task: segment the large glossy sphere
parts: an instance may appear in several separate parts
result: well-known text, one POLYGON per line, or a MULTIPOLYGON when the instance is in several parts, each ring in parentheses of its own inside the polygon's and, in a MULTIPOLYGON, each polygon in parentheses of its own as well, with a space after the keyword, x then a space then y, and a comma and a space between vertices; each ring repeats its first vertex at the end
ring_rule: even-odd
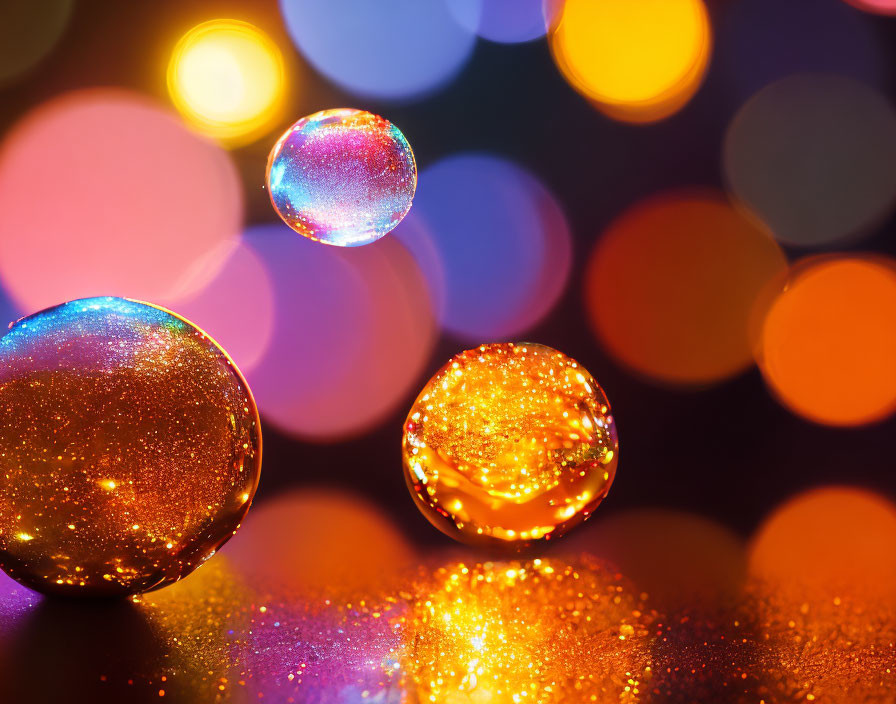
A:
POLYGON ((165 309, 125 299, 106 297, 72 301, 17 321, 0 341, 0 567, 23 584, 42 592, 89 596, 127 595, 161 587, 189 574, 233 534, 248 509, 260 475, 261 443, 258 413, 246 383, 225 352, 201 330, 165 309))
POLYGON ((368 112, 346 108, 322 111, 299 120, 278 141, 270 153, 267 169, 267 184, 273 206, 285 223, 298 233, 311 239, 338 246, 359 246, 375 241, 396 227, 410 209, 416 187, 417 173, 413 152, 401 131, 387 120, 368 112))
POLYGON ((536 540, 555 539, 589 516, 608 492, 614 478, 618 455, 617 433, 606 396, 588 372, 569 357, 546 346, 528 343, 487 344, 457 355, 430 380, 413 405, 404 427, 403 454, 406 482, 421 512, 439 529, 460 541, 490 545, 524 546, 536 540))

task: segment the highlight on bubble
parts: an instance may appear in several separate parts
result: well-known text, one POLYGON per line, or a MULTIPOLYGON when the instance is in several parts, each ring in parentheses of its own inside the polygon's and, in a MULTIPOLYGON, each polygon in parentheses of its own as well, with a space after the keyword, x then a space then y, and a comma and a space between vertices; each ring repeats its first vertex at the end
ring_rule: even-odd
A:
POLYGON ((528 171, 506 159, 487 154, 461 153, 442 159, 421 172, 412 212, 392 233, 414 254, 425 276, 443 329, 470 341, 509 339, 533 327, 553 308, 566 286, 571 266, 571 234, 562 208, 549 189, 528 171))
POLYGON ((814 422, 839 426, 855 426, 882 420, 896 410, 896 288, 896 261, 882 256, 845 255, 813 257, 797 263, 790 272, 785 286, 769 307, 762 323, 757 352, 759 366, 768 385, 782 403, 794 412, 814 422))
POLYGON ((890 101, 868 85, 848 77, 831 74, 797 74, 765 87, 744 104, 727 129, 723 152, 724 170, 730 191, 766 222, 779 242, 800 247, 818 247, 866 233, 885 219, 896 205, 896 111, 890 101))
POLYGON ((604 349, 628 368, 652 380, 674 385, 699 386, 717 382, 742 372, 753 363, 751 327, 766 288, 786 271, 786 257, 762 224, 732 207, 720 193, 710 190, 686 189, 657 194, 633 205, 613 221, 597 241, 585 271, 584 294, 589 321, 604 349))
MULTIPOLYGON (((197 267, 238 238, 242 217, 242 189, 235 167, 226 151, 191 132, 176 115, 144 96, 123 89, 99 88, 74 91, 54 98, 29 112, 8 132, 0 149, 0 271, 5 287, 23 311, 38 310, 63 301, 98 295, 118 295, 164 304, 195 282, 197 267), (48 194, 52 194, 52 207, 48 207, 48 194)), ((206 266, 205 276, 212 277, 217 269, 206 266)))
POLYGON ((434 91, 450 81, 470 58, 476 35, 455 20, 444 0, 413 2, 399 0, 280 0, 280 10, 287 29, 296 47, 314 68, 342 88, 358 95, 383 99, 402 99, 417 98, 434 91))
POLYGON ((414 259, 400 242, 390 237, 359 248, 324 247, 295 233, 283 224, 254 226, 244 233, 244 240, 261 259, 270 281, 274 298, 274 322, 270 341, 259 361, 246 373, 263 417, 282 431, 307 440, 327 442, 364 433, 409 400, 430 357, 437 329, 427 285, 414 259))
POLYGON ((201 23, 183 35, 172 52, 167 71, 168 90, 173 103, 189 124, 199 131, 233 147, 253 141, 271 129, 281 117, 286 83, 283 58, 278 47, 262 30, 246 22, 229 19, 217 19, 201 23))
POLYGON ((568 82, 610 118, 626 122, 641 123, 657 121, 672 115, 683 107, 699 88, 709 63, 712 43, 712 31, 707 10, 702 0, 567 0, 553 12, 550 46, 556 64, 568 82))

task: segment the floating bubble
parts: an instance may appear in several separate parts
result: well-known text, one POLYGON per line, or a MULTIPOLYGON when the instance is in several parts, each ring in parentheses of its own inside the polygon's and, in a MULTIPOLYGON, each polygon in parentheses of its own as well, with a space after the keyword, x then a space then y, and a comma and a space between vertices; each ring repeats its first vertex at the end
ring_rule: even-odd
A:
POLYGON ((707 384, 740 373, 753 362, 750 327, 761 292, 786 270, 786 258, 764 227, 738 212, 714 191, 682 190, 651 197, 633 206, 614 221, 598 241, 585 273, 585 300, 593 328, 608 351, 627 366, 651 378, 672 384, 707 384))
POLYGON ((252 141, 272 128, 280 117, 285 84, 283 60, 278 47, 263 31, 248 23, 226 18, 201 23, 190 30, 178 41, 169 63, 167 77, 169 93, 175 105, 189 123, 202 132, 232 145, 243 144, 252 141))
POLYGON ((248 375, 263 415, 282 430, 307 439, 330 440, 363 433, 396 409, 414 387, 427 362, 434 343, 436 328, 426 284, 411 256, 399 242, 389 237, 362 248, 322 247, 278 224, 248 229, 244 239, 261 256, 273 286, 275 311, 274 333, 263 357, 248 375))
POLYGON ((368 112, 345 108, 321 111, 298 121, 277 141, 269 156, 266 177, 272 203, 278 214, 293 230, 310 239, 338 246, 359 246, 375 241, 389 232, 404 218, 411 206, 417 182, 416 162, 410 146, 401 131, 387 120, 368 112))
POLYGON ((455 356, 426 384, 411 409, 404 424, 403 451, 405 481, 419 509, 432 524, 450 536, 467 542, 520 547, 538 539, 555 539, 586 519, 606 496, 613 481, 619 455, 615 425, 605 394, 587 371, 567 356, 548 347, 532 343, 483 345, 455 356))
POLYGON ((409 2, 401 0, 280 0, 280 9, 287 28, 296 46, 316 69, 343 88, 360 95, 391 99, 417 97, 434 90, 450 80, 461 68, 472 53, 475 36, 455 21, 443 0, 427 2, 409 2))
POLYGON ((896 291, 896 262, 883 258, 854 257, 806 259, 794 267, 784 288, 769 308, 762 325, 759 346, 759 365, 767 382, 782 402, 795 412, 815 422, 836 425, 858 425, 879 420, 896 410, 896 291))
POLYGON ((544 36, 547 26, 546 0, 445 0, 453 16, 464 28, 488 40, 501 43, 514 43, 527 42, 544 36))
POLYGON ((461 154, 441 160, 422 173, 412 217, 394 233, 414 254, 427 277, 443 328, 463 338, 475 340, 508 338, 530 329, 554 306, 567 284, 571 263, 571 239, 564 213, 550 192, 534 176, 509 161, 483 154, 461 154))
POLYGON ((20 76, 40 62, 54 47, 63 33, 72 14, 73 0, 45 0, 39 3, 28 0, 6 0, 0 8, 0 86, 20 76))
POLYGON ((0 430, 0 565, 10 576, 41 592, 91 596, 132 594, 167 585, 189 574, 233 534, 248 509, 258 481, 261 457, 258 415, 248 387, 224 351, 196 327, 164 309, 124 299, 107 297, 79 300, 51 308, 18 321, 0 341, 0 401, 6 420, 0 430))
POLYGON ((226 152, 189 132, 177 118, 140 95, 116 89, 92 89, 71 93, 43 104, 23 119, 8 134, 0 152, 0 275, 13 298, 26 311, 85 296, 114 294, 165 303, 192 279, 198 262, 238 236, 242 211, 242 195, 239 177, 226 152))
POLYGON ((679 110, 696 92, 708 65, 711 45, 711 28, 706 8, 701 0, 640 0, 634 3, 627 0, 566 0, 556 13, 550 44, 557 65, 573 87, 593 102, 597 108, 615 119, 633 122, 650 122, 664 118, 679 110))
POLYGON ((842 76, 807 74, 789 77, 761 90, 742 107, 728 129, 724 150, 724 168, 733 193, 764 219, 779 242, 804 247, 820 246, 863 232, 884 219, 896 203, 896 175, 892 166, 896 159, 896 112, 886 99, 868 86, 842 76))

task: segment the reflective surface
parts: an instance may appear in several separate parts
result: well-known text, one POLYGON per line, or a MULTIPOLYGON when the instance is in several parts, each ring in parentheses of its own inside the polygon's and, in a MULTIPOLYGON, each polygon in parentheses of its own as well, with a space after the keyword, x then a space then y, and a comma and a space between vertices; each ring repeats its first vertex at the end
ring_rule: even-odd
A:
POLYGON ((536 559, 526 562, 453 563, 439 568, 417 584, 409 615, 403 664, 419 701, 507 704, 569 702, 639 702, 646 693, 645 680, 650 679, 654 613, 649 612, 630 584, 620 575, 589 560, 565 561, 536 559))
POLYGON ((260 423, 249 389, 227 355, 199 329, 164 309, 120 298, 94 298, 70 302, 21 319, 0 341, 0 532, 0 566, 15 579, 39 591, 88 596, 131 594, 163 586, 189 574, 231 536, 247 511, 258 482, 261 457, 260 423))
POLYGON ((421 511, 438 529, 459 540, 497 545, 523 545, 534 540, 556 538, 589 516, 608 492, 614 478, 618 455, 616 429, 606 396, 588 372, 564 354, 539 344, 487 344, 457 355, 429 381, 413 405, 405 423, 403 453, 406 482, 421 511))
POLYGON ((305 237, 337 246, 358 246, 375 241, 393 229, 409 211, 416 187, 417 173, 413 152, 401 131, 382 117, 363 111, 345 108, 321 111, 298 121, 280 138, 271 151, 267 167, 267 184, 275 210, 292 229, 305 237))

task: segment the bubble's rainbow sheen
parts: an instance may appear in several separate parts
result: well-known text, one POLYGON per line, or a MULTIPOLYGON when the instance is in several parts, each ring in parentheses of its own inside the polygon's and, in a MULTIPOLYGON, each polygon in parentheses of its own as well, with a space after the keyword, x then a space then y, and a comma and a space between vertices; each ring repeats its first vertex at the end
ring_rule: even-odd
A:
POLYGON ((322 111, 299 120, 277 141, 270 154, 267 167, 267 184, 273 206, 284 222, 301 235, 317 241, 339 246, 359 246, 375 241, 393 229, 409 211, 416 187, 417 171, 413 151, 401 131, 386 119, 365 111, 343 108, 322 111))

